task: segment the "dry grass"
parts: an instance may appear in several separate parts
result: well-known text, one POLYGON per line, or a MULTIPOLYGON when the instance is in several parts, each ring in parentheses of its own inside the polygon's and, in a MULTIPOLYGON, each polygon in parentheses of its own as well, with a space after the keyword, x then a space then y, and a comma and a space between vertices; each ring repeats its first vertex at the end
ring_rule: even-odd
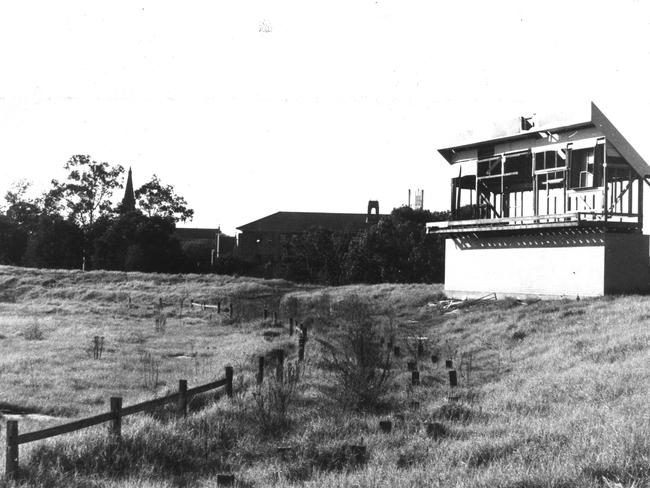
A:
MULTIPOLYGON (((221 375, 222 365, 231 360, 244 374, 234 401, 222 399, 189 416, 185 421, 137 416, 126 420, 124 441, 117 452, 100 428, 38 443, 37 451, 20 453, 32 486, 216 487, 215 472, 234 470, 242 486, 311 487, 428 487, 428 486, 537 488, 537 487, 635 487, 650 485, 650 298, 636 296, 529 304, 506 300, 477 306, 439 317, 425 303, 439 292, 439 287, 388 285, 296 290, 286 283, 197 277, 196 289, 190 278, 138 276, 147 305, 124 311, 123 300, 111 301, 107 296, 122 296, 130 281, 108 280, 106 292, 102 284, 94 284, 94 299, 81 289, 89 274, 79 276, 79 283, 60 286, 57 293, 66 299, 47 296, 21 280, 48 280, 48 273, 4 268, 0 280, 10 281, 3 294, 16 300, 0 304, 2 371, 0 382, 9 399, 24 404, 27 397, 35 408, 47 405, 65 412, 80 400, 94 397, 106 399, 114 390, 134 399, 145 394, 136 372, 122 366, 124 380, 118 389, 111 374, 120 366, 137 362, 137 350, 145 346, 162 357, 171 351, 207 358, 214 371, 191 370, 192 361, 160 372, 173 388, 173 374, 197 372, 196 380, 221 375), (300 321, 314 318, 311 334, 329 337, 328 313, 351 292, 372 304, 380 321, 392 321, 404 356, 396 362, 399 372, 384 402, 371 411, 346 410, 336 399, 334 374, 322 367, 316 341, 308 342, 308 359, 297 398, 289 408, 290 425, 276 437, 262 436, 256 420, 251 356, 279 343, 290 349, 286 334, 265 341, 260 321, 216 325, 204 312, 183 319, 183 325, 171 314, 164 335, 154 333, 153 303, 164 290, 179 297, 207 287, 216 295, 220 282, 224 287, 234 286, 253 296, 258 285, 267 296, 269 286, 277 299, 291 291, 300 301, 300 321), (410 387, 406 363, 417 350, 411 335, 428 336, 425 357, 418 362, 423 386, 410 387), (109 353, 106 360, 94 361, 77 350, 99 332, 106 336, 107 348, 119 343, 119 350, 109 353), (450 355, 460 372, 457 402, 448 402, 447 373, 441 364, 450 355), (367 447, 368 458, 356 463, 347 458, 347 444, 362 444, 367 447), (27 341, 20 334, 37 319, 44 340, 27 341), (425 422, 440 421, 445 426, 441 437, 428 437, 425 422), (377 421, 388 418, 394 421, 393 433, 380 433, 377 421), (294 448, 283 457, 276 449, 280 444, 294 448), (216 343, 227 355, 214 354, 216 343), (428 359, 432 353, 439 356, 439 364, 428 359), (75 391, 73 381, 87 381, 75 391)), ((105 405, 89 405, 73 414, 102 410, 105 405)))

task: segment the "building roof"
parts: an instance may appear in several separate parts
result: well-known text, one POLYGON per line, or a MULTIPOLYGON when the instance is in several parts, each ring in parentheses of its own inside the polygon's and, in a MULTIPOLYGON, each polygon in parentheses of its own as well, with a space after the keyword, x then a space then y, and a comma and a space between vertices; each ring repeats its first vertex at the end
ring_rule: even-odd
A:
POLYGON ((611 143, 640 176, 650 176, 650 167, 640 155, 596 105, 592 101, 590 117, 578 121, 574 120, 570 122, 563 121, 560 125, 546 124, 533 130, 503 135, 493 138, 452 146, 437 150, 450 164, 454 164, 453 156, 456 151, 478 148, 487 144, 493 144, 535 137, 539 137, 540 133, 565 131, 582 128, 597 127, 607 139, 608 143, 611 143))
MULTIPOLYGON (((337 213, 297 212, 284 212, 280 211, 236 228, 243 232, 268 232, 291 233, 300 233, 308 230, 313 227, 320 227, 334 231, 339 231, 363 228, 366 224, 367 214, 337 213)), ((380 214, 379 217, 385 216, 380 214)))

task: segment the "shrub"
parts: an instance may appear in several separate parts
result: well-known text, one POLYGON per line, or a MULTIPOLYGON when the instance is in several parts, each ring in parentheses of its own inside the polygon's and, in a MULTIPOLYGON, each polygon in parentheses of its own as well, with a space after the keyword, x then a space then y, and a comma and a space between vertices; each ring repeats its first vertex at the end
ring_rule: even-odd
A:
POLYGON ((296 399, 298 393, 300 372, 298 363, 288 362, 282 380, 269 377, 253 394, 254 403, 253 408, 253 417, 263 435, 277 435, 290 427, 290 410, 296 399))
POLYGON ((344 400, 358 408, 366 408, 375 406, 388 389, 392 371, 390 351, 382 347, 376 325, 372 316, 369 305, 361 301, 357 296, 353 295, 339 304, 338 316, 342 329, 342 334, 333 343, 319 338, 320 344, 325 348, 324 366, 336 374, 344 400))
POLYGON ((40 340, 44 339, 44 334, 38 322, 34 321, 30 326, 25 329, 23 335, 26 340, 40 340))

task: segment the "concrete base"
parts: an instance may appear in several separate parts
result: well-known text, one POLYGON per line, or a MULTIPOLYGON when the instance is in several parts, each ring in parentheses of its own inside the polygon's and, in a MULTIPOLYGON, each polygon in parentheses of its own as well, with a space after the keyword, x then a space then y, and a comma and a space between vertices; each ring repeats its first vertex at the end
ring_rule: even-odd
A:
POLYGON ((647 293, 650 289, 650 265, 648 236, 637 234, 576 231, 571 233, 540 233, 531 235, 473 236, 450 238, 446 239, 445 276, 445 293, 452 298, 475 298, 493 292, 500 296, 527 297, 538 296, 551 298, 564 297, 574 298, 620 293, 647 293))

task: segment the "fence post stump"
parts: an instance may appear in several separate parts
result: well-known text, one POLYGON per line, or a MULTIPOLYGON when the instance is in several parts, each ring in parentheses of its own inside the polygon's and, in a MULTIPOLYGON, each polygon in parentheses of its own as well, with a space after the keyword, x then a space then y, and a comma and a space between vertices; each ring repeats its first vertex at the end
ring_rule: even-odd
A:
POLYGON ((449 373, 449 377, 450 387, 456 387, 457 385, 457 374, 456 370, 450 370, 449 373))
POLYGON ((449 359, 448 358, 445 362, 445 367, 448 369, 452 369, 453 367, 453 360, 449 359))
POLYGON ((217 486, 234 486, 235 484, 235 478, 234 474, 228 473, 225 473, 221 474, 217 474, 217 486))
POLYGON ((259 356, 258 363, 258 365, 257 384, 260 385, 263 383, 264 375, 264 364, 265 360, 264 356, 259 356))
POLYGON ((418 358, 422 357, 424 353, 424 344, 422 339, 420 338, 418 338, 418 348, 417 350, 418 358))
POLYGON ((110 435, 116 438, 121 438, 121 417, 122 401, 122 397, 110 397, 110 407, 111 413, 113 417, 109 425, 109 431, 110 435))
POLYGON ((221 302, 220 299, 217 303, 217 313, 221 313, 221 302))
POLYGON ((268 309, 264 308, 263 311, 263 318, 265 321, 268 317, 268 309))
POLYGON ((230 319, 232 319, 234 314, 233 310, 233 306, 232 302, 230 302, 229 307, 229 313, 230 319))
POLYGON ((278 322, 278 317, 277 312, 274 311, 272 314, 273 325, 276 326, 278 322))
POLYGON ((417 386, 420 384, 420 380, 419 371, 415 370, 414 369, 411 373, 411 382, 412 386, 417 386))
POLYGON ((295 319, 291 318, 289 320, 289 335, 290 337, 293 336, 294 332, 294 320, 295 319))
POLYGON ((14 479, 16 476, 18 471, 19 455, 19 446, 17 441, 18 433, 18 421, 11 420, 6 423, 6 458, 5 477, 8 479, 14 479))
POLYGON ((393 353, 395 357, 400 357, 401 353, 400 347, 398 346, 394 346, 393 349, 393 353))
POLYGON ((179 379, 179 388, 178 392, 179 394, 177 406, 177 417, 185 417, 187 413, 187 380, 183 379, 179 379))
POLYGON ((233 367, 231 366, 226 366, 225 368, 226 380, 226 393, 229 398, 232 398, 233 394, 233 367))
POLYGON ((392 430, 392 422, 389 420, 383 420, 379 422, 379 424, 380 430, 384 433, 390 433, 392 430))

